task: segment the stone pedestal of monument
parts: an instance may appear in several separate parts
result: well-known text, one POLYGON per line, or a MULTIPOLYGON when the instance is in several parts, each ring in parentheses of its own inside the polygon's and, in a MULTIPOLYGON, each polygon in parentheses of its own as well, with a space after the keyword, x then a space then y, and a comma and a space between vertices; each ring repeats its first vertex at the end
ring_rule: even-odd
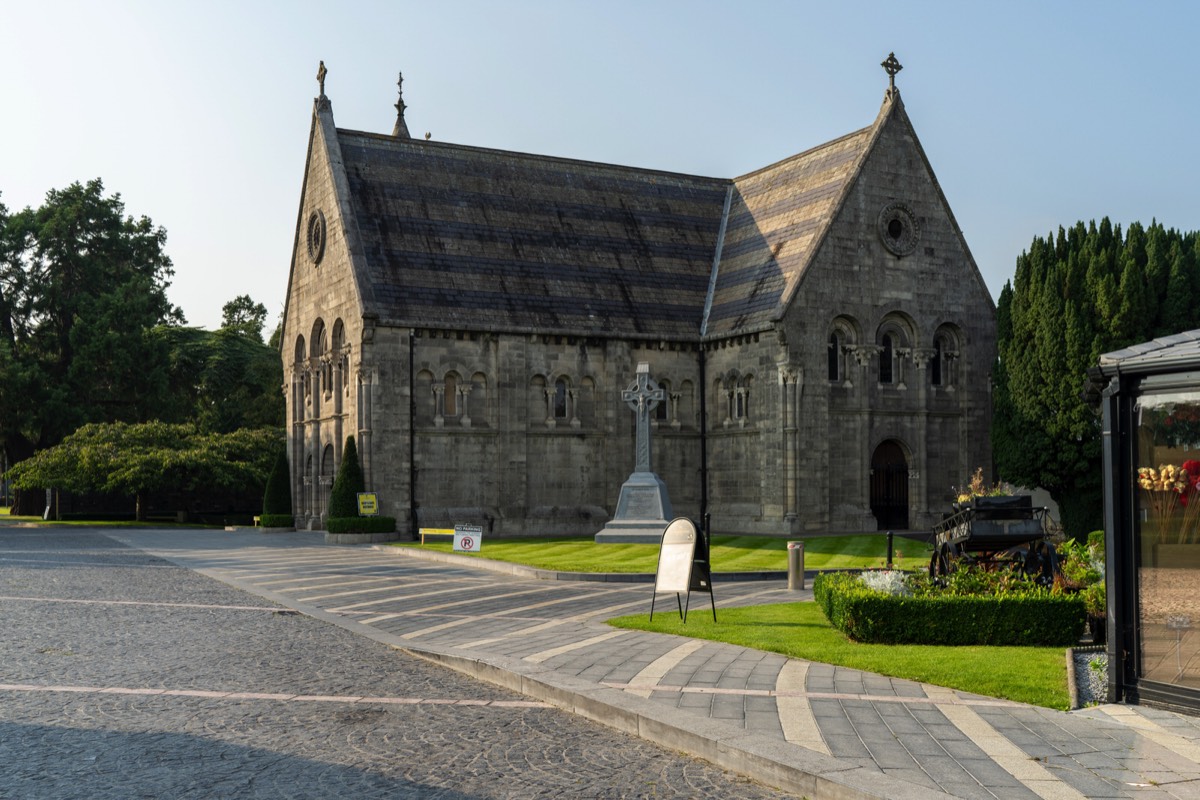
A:
POLYGON ((672 514, 671 507, 665 483, 651 470, 649 415, 664 398, 664 392, 649 376, 649 364, 641 361, 638 365, 636 380, 622 394, 622 398, 636 414, 636 463, 634 471, 622 486, 613 519, 593 538, 596 543, 659 543, 672 514))
POLYGON ((596 543, 659 543, 663 533, 673 515, 665 483, 654 472, 633 472, 622 485, 614 518, 594 537, 596 543))

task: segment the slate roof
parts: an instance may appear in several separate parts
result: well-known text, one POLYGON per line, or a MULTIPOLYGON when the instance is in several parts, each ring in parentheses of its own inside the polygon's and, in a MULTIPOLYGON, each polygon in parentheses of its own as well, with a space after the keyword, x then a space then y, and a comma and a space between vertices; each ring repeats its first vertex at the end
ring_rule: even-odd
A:
POLYGON ((1162 373, 1188 369, 1200 368, 1200 330, 1194 330, 1160 338, 1101 355, 1098 366, 1091 371, 1095 377, 1110 377, 1117 374, 1135 374, 1162 373))
POLYGON ((874 125, 737 179, 710 178, 337 129, 337 137, 373 298, 364 311, 376 313, 383 324, 554 334, 637 336, 698 341, 711 289, 708 334, 717 336, 767 328, 783 311, 783 304, 810 259, 871 139, 874 125), (732 189, 728 218, 721 238, 726 198, 732 189), (712 282, 713 261, 721 254, 716 283, 712 282))
POLYGON ((866 128, 735 180, 735 195, 721 252, 720 267, 707 331, 709 335, 759 328, 783 312, 782 305, 814 255, 821 236, 832 221, 835 210, 867 147, 873 128, 866 128))

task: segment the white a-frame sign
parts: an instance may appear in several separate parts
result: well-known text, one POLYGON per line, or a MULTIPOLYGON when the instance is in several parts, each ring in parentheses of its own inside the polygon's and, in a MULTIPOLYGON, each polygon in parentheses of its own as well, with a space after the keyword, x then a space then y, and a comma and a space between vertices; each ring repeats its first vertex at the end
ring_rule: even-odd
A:
POLYGON ((675 592, 681 618, 686 622, 691 591, 707 592, 710 596, 714 622, 716 621, 715 602, 712 591, 711 577, 706 548, 704 560, 699 561, 695 559, 697 543, 700 537, 697 528, 689 519, 680 517, 673 520, 668 524, 662 536, 650 616, 652 621, 657 593, 675 592), (687 594, 687 604, 680 602, 680 594, 687 594))

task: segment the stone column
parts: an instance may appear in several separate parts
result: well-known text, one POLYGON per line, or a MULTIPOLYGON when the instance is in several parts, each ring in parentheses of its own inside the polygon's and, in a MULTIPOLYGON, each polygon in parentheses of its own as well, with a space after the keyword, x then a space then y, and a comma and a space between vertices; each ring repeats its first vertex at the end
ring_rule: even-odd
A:
POLYGON ((459 397, 460 425, 467 428, 471 427, 471 418, 469 414, 468 403, 468 399, 472 389, 472 385, 464 383, 459 385, 457 389, 459 397))
POLYGON ((357 377, 357 417, 358 447, 360 463, 364 476, 364 481, 368 489, 373 489, 371 449, 371 383, 369 373, 360 370, 357 377))
POLYGON ((789 522, 794 522, 798 516, 798 368, 791 366, 781 366, 780 371, 780 379, 783 397, 781 402, 782 414, 783 443, 784 519, 789 522))

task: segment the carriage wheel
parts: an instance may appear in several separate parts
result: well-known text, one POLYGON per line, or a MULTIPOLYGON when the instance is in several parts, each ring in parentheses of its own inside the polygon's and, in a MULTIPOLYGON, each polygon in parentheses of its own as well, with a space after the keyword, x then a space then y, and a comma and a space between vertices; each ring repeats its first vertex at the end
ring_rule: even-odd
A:
POLYGON ((931 580, 940 585, 944 585, 946 576, 952 571, 952 566, 950 546, 944 543, 935 551, 931 557, 929 571, 929 575, 931 580))
POLYGON ((1041 541, 1031 544, 1023 559, 1021 571, 1024 576, 1043 586, 1048 586, 1053 584, 1055 574, 1058 570, 1056 550, 1052 545, 1045 541, 1041 541))

